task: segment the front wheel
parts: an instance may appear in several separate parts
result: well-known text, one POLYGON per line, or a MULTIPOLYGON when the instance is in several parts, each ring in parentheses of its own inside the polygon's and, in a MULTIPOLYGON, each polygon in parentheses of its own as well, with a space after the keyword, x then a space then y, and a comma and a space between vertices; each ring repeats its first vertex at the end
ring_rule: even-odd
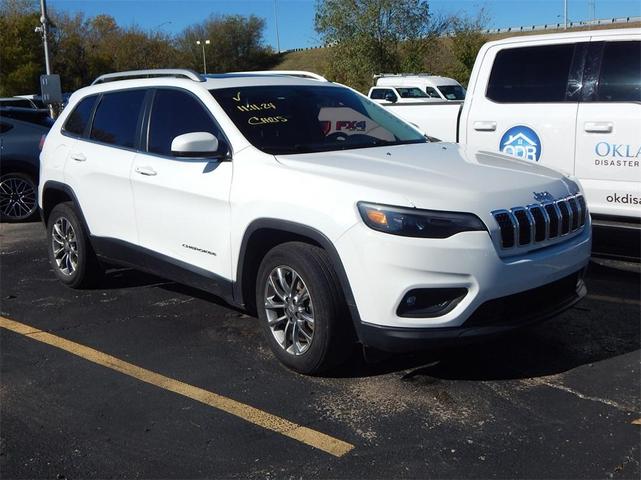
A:
POLYGON ((71 203, 61 203, 54 207, 48 219, 47 226, 48 249, 50 264, 59 280, 66 285, 73 288, 84 288, 94 286, 102 275, 102 269, 92 249, 88 236, 71 203))
POLYGON ((298 372, 306 374, 318 374, 340 364, 350 353, 353 342, 349 316, 338 280, 326 252, 318 247, 298 242, 291 242, 274 247, 264 258, 258 272, 256 291, 256 303, 263 330, 271 349, 283 364, 298 372))

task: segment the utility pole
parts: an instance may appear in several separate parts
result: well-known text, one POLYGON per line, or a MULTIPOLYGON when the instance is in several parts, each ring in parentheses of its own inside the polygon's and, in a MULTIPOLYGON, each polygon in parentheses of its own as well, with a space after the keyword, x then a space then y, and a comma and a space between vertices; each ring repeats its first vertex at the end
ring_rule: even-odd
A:
POLYGON ((567 0, 564 0, 564 30, 567 30, 567 23, 568 13, 567 0))
POLYGON ((277 0, 274 0, 274 5, 275 25, 276 32, 277 46, 277 52, 279 53, 281 52, 280 45, 279 30, 278 21, 278 17, 277 0))

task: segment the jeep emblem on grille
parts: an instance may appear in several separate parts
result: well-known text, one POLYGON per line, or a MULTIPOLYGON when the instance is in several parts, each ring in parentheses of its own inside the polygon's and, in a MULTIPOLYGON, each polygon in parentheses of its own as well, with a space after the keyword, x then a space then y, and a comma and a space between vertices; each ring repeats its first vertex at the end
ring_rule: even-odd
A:
POLYGON ((533 196, 535 200, 539 202, 552 201, 554 200, 554 198, 549 192, 545 191, 541 192, 533 192, 533 196))

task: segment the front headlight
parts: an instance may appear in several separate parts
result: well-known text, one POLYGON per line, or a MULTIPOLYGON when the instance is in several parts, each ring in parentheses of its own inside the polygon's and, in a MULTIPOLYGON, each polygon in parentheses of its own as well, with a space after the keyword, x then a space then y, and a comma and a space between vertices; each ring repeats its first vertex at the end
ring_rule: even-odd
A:
POLYGON ((401 236, 431 238, 447 238, 458 233, 466 231, 486 231, 486 226, 475 214, 454 212, 423 210, 412 208, 388 206, 364 202, 358 202, 358 208, 362 218, 366 225, 375 230, 401 236))

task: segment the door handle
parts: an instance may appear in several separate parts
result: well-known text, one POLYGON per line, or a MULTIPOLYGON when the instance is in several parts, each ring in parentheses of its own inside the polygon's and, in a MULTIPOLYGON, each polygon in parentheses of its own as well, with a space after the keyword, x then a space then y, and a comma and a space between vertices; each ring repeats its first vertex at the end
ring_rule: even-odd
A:
POLYGON ((473 128, 478 131, 495 131, 497 125, 495 121, 475 121, 473 124, 473 128))
POLYGON ((83 162, 86 161, 86 157, 83 153, 79 152, 75 152, 70 155, 72 159, 79 162, 83 162))
POLYGON ((157 175, 157 173, 153 168, 145 166, 141 167, 136 167, 135 171, 140 174, 142 175, 149 176, 153 176, 157 175))
POLYGON ((613 126, 612 122, 586 122, 584 125, 585 132, 594 133, 611 133, 613 130, 613 126))

